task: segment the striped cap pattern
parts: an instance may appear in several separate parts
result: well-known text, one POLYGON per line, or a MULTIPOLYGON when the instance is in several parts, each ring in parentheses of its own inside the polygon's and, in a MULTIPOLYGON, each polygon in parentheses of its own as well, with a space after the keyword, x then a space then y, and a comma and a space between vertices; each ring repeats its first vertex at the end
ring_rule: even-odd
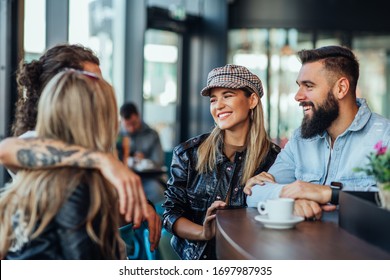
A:
POLYGON ((227 64, 227 65, 213 69, 208 75, 207 82, 207 86, 201 90, 201 95, 206 96, 210 96, 210 89, 218 87, 226 88, 237 89, 248 87, 254 92, 258 94, 261 98, 263 95, 263 89, 261 80, 254 74, 249 71, 246 67, 237 65, 227 64))

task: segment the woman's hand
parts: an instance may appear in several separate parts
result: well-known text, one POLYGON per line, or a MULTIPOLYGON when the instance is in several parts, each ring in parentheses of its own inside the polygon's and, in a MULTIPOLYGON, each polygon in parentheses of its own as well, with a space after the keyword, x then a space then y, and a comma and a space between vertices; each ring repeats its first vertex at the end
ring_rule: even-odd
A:
POLYGON ((274 179, 273 175, 270 174, 266 172, 261 172, 261 173, 252 177, 247 181, 243 191, 248 195, 249 195, 253 194, 251 190, 254 185, 264 185, 264 182, 268 182, 275 183, 275 179, 274 179))
POLYGON ((201 234, 201 240, 208 240, 212 239, 215 235, 216 233, 215 224, 216 210, 224 208, 227 204, 225 202, 221 201, 215 201, 207 210, 206 216, 205 219, 203 223, 203 230, 201 234))

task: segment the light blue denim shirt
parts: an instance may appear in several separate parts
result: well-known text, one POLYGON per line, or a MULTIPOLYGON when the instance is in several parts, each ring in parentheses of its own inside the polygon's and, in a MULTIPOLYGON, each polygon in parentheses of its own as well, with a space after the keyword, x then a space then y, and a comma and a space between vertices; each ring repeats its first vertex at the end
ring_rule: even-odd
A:
POLYGON ((268 172, 274 176, 275 180, 278 184, 267 184, 264 186, 254 186, 252 189, 252 196, 248 196, 247 203, 249 207, 256 207, 258 202, 279 197, 281 191, 284 185, 299 180, 312 183, 328 185, 333 181, 335 181, 343 183, 343 190, 350 191, 377 191, 375 177, 366 175, 362 172, 356 172, 352 170, 356 167, 364 167, 368 162, 367 155, 374 150, 375 144, 381 139, 384 145, 389 146, 390 142, 390 120, 370 111, 364 99, 357 99, 359 110, 353 121, 346 131, 337 137, 332 150, 329 143, 329 136, 327 132, 309 139, 302 139, 299 127, 295 132, 285 147, 279 154, 275 162, 268 172))

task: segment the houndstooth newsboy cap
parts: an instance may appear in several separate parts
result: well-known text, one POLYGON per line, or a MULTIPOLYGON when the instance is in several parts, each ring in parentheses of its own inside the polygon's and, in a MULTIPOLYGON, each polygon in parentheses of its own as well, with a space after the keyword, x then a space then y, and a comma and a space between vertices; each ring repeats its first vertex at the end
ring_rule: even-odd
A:
POLYGON ((263 96, 263 89, 261 80, 254 74, 249 71, 246 67, 237 65, 228 64, 222 67, 215 68, 208 74, 207 83, 206 87, 201 90, 201 95, 206 96, 210 96, 210 89, 219 87, 224 88, 236 89, 245 88, 249 88, 256 93, 261 97, 263 96))

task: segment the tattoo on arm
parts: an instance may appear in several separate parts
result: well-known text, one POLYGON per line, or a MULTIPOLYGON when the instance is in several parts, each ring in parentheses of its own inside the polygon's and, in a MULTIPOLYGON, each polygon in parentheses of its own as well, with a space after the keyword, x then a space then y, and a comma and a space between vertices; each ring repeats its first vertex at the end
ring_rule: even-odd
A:
POLYGON ((93 159, 91 155, 94 152, 88 151, 86 152, 84 152, 79 159, 75 160, 74 161, 72 166, 76 167, 87 168, 96 168, 97 164, 96 160, 93 159))
POLYGON ((31 168, 38 167, 43 167, 54 166, 58 164, 63 162, 63 160, 70 157, 75 154, 79 152, 79 150, 65 150, 56 148, 50 145, 46 146, 46 151, 39 151, 34 149, 34 147, 30 149, 20 149, 17 153, 17 159, 23 166, 31 168))
POLYGON ((91 158, 86 157, 85 160, 84 165, 85 163, 85 167, 90 168, 94 168, 96 166, 96 162, 91 158))

